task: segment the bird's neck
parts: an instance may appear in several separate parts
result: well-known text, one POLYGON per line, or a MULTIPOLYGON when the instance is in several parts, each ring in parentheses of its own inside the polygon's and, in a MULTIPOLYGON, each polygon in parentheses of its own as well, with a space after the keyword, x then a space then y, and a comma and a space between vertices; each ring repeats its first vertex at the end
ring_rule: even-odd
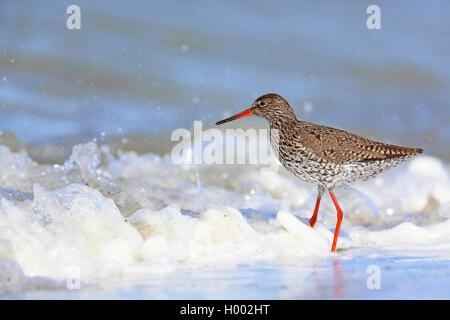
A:
POLYGON ((272 129, 275 129, 282 130, 291 126, 298 122, 298 121, 295 116, 291 117, 274 117, 270 119, 267 119, 270 125, 271 130, 272 129))

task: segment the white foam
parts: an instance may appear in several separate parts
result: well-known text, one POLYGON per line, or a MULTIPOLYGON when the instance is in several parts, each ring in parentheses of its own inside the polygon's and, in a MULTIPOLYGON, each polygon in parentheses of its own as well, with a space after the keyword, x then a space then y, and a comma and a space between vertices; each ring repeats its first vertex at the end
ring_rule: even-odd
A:
MULTIPOLYGON (((311 215, 316 193, 315 189, 282 172, 274 176, 261 176, 258 169, 249 166, 213 167, 181 168, 172 164, 168 158, 149 154, 140 156, 134 153, 122 153, 115 159, 106 148, 98 148, 94 143, 74 147, 72 157, 62 166, 39 165, 23 153, 13 153, 6 147, 0 146, 1 187, 13 189, 16 195, 32 191, 34 196, 6 196, 7 192, 0 193, 0 256, 15 264, 9 273, 21 278, 40 276, 62 280, 66 279, 75 270, 85 282, 112 276, 130 276, 139 274, 172 272, 180 268, 248 261, 275 261, 281 258, 295 259, 320 256, 329 256, 336 218, 334 206, 328 198, 324 197, 315 228, 310 228, 306 218, 311 215), (222 180, 225 171, 228 179, 222 180)), ((450 240, 450 184, 449 171, 445 164, 435 158, 423 156, 372 181, 347 189, 335 190, 344 212, 344 219, 337 249, 381 247, 387 249, 402 245, 403 250, 425 250, 426 246, 443 248, 438 255, 449 258, 450 248, 444 245, 450 240)), ((8 287, 4 280, 0 286, 8 287)))

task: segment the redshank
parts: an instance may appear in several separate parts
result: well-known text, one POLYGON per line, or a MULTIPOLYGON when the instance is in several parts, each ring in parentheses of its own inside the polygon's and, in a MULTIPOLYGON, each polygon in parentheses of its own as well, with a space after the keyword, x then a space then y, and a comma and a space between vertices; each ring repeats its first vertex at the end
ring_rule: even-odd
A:
POLYGON ((254 115, 265 119, 269 122, 271 130, 271 147, 284 167, 301 180, 316 184, 318 188, 318 193, 314 211, 309 221, 310 226, 314 228, 321 199, 325 191, 328 191, 337 210, 337 221, 331 251, 335 253, 340 228, 343 217, 343 212, 339 205, 333 192, 334 188, 348 185, 367 180, 398 165, 413 156, 422 153, 423 149, 397 146, 373 141, 345 131, 308 122, 298 120, 293 110, 285 99, 279 95, 271 93, 262 96, 255 100, 249 109, 216 123, 218 125, 241 118, 254 115))

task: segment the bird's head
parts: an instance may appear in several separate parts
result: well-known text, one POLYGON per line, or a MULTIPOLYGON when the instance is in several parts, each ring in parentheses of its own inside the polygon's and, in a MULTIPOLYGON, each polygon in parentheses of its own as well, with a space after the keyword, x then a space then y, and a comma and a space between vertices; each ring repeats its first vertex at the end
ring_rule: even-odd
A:
POLYGON ((261 96, 254 101, 250 107, 242 112, 228 118, 220 121, 215 124, 218 125, 231 121, 244 117, 251 116, 256 116, 267 119, 271 124, 277 122, 284 122, 287 120, 295 120, 296 118, 295 114, 293 110, 285 99, 277 94, 272 93, 261 96))

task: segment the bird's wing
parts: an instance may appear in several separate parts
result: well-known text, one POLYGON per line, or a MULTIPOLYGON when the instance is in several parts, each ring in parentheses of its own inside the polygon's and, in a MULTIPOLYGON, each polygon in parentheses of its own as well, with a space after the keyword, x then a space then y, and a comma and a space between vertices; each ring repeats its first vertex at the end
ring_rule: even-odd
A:
POLYGON ((422 152, 422 149, 404 147, 377 142, 345 131, 329 127, 317 125, 311 123, 303 122, 300 133, 300 144, 307 147, 318 157, 330 162, 341 164, 355 162, 366 162, 403 157, 410 155, 415 155, 422 152))

